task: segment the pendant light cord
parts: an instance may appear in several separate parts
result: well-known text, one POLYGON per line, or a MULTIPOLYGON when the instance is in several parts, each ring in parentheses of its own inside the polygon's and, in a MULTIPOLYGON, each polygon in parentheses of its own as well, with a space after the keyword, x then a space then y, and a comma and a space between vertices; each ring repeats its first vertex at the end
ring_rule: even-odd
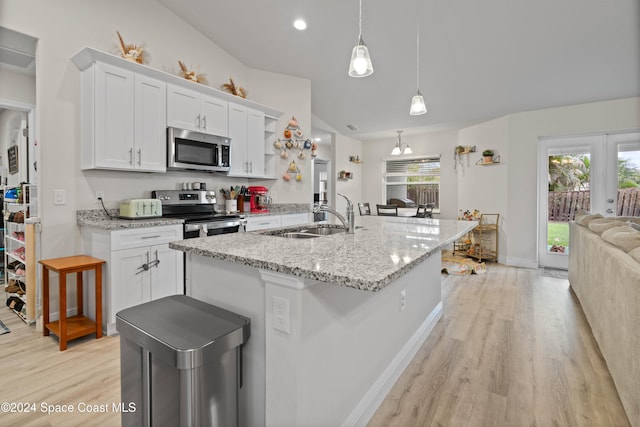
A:
POLYGON ((417 86, 418 92, 419 90, 419 51, 420 29, 420 0, 416 0, 417 4, 417 30, 416 51, 416 58, 417 56, 416 67, 417 71, 416 74, 417 86))
POLYGON ((361 38, 362 30, 362 0, 359 0, 359 33, 358 40, 362 39, 361 38))

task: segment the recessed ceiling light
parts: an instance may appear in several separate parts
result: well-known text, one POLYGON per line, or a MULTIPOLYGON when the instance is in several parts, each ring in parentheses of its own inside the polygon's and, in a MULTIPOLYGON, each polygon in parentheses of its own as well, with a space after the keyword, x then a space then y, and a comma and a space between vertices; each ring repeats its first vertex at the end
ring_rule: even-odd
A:
POLYGON ((313 139, 315 140, 313 141, 317 142, 321 142, 322 138, 318 137, 317 137, 313 139))
POLYGON ((296 29, 301 30, 301 31, 306 29, 307 27, 307 22, 302 19, 298 19, 294 21, 294 24, 293 24, 296 29))

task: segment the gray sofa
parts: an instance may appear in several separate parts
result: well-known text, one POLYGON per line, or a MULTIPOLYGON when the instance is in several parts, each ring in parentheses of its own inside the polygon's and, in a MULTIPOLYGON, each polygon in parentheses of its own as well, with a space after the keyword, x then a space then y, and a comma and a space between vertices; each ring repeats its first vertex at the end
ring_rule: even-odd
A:
POLYGON ((640 427, 640 231, 635 231, 632 223, 640 224, 640 218, 603 218, 599 215, 576 215, 576 222, 570 222, 569 280, 571 287, 578 298, 613 379, 619 395, 632 426, 640 427))

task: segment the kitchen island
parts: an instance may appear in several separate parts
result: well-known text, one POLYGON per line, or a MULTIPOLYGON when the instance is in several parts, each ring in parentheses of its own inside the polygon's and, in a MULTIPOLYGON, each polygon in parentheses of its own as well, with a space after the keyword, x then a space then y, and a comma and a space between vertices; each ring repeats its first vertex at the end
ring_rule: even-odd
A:
POLYGON ((247 426, 311 426, 364 424, 369 419, 441 316, 440 250, 476 226, 476 222, 429 219, 366 216, 357 218, 355 235, 343 233, 304 239, 291 239, 273 235, 273 230, 257 233, 239 233, 173 242, 169 247, 186 252, 186 283, 187 295, 252 318, 251 337, 244 350, 244 385, 240 392, 240 422, 247 426))

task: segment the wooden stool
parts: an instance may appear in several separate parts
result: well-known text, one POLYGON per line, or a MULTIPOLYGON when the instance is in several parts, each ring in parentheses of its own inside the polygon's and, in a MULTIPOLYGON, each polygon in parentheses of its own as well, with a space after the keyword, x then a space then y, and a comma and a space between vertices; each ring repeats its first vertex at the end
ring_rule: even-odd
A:
POLYGON ((44 325, 43 336, 48 336, 50 332, 58 336, 60 351, 66 350, 68 341, 94 333, 96 334, 96 339, 102 337, 102 265, 106 261, 84 255, 73 256, 43 260, 38 261, 42 264, 43 292, 43 321, 44 325), (95 270, 95 322, 83 315, 83 284, 82 271, 95 270), (59 273, 59 320, 55 322, 49 322, 50 313, 49 306, 49 270, 59 273), (77 315, 66 318, 66 277, 67 273, 76 273, 77 295, 77 315))

